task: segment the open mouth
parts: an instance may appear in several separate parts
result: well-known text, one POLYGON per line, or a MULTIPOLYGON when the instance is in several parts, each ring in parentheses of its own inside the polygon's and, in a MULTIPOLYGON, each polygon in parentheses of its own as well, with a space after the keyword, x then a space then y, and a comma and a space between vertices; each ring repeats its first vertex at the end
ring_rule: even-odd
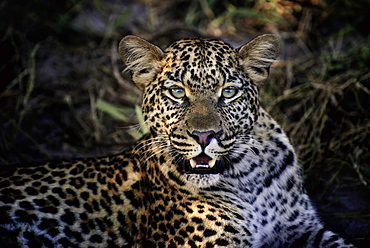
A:
POLYGON ((213 159, 204 153, 201 153, 201 154, 193 158, 189 161, 190 163, 186 171, 186 173, 191 174, 216 174, 220 173, 220 166, 218 162, 214 159, 213 159))

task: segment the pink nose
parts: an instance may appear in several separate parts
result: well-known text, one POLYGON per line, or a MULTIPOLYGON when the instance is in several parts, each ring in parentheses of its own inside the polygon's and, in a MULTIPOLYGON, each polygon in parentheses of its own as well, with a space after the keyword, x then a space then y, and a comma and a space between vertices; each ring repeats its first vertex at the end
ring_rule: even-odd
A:
POLYGON ((196 140, 196 142, 200 144, 202 148, 205 148, 212 140, 213 139, 221 135, 222 133, 222 131, 217 132, 219 133, 214 133, 216 132, 212 130, 211 131, 201 132, 197 131, 193 131, 190 135, 192 137, 196 140))

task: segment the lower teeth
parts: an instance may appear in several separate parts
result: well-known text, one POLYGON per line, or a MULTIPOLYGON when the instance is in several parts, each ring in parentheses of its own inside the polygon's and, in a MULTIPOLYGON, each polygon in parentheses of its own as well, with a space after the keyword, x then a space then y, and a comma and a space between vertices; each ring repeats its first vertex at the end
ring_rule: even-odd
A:
POLYGON ((198 164, 197 163, 196 168, 209 168, 209 165, 202 164, 198 164))

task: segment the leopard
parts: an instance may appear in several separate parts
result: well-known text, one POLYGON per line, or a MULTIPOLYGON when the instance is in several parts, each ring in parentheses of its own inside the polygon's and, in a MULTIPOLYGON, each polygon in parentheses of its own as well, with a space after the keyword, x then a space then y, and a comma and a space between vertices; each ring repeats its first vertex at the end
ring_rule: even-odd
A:
POLYGON ((281 127, 264 109, 259 102, 259 86, 267 81, 271 66, 278 56, 281 44, 276 34, 263 34, 236 49, 219 39, 205 38, 193 38, 177 40, 164 50, 142 38, 132 35, 125 36, 119 43, 118 52, 126 67, 125 71, 130 71, 133 83, 142 91, 142 112, 149 131, 129 148, 119 154, 102 157, 40 162, 29 165, 1 166, 0 194, 0 240, 2 247, 203 247, 355 247, 337 234, 325 228, 303 185, 302 172, 295 150, 281 127))

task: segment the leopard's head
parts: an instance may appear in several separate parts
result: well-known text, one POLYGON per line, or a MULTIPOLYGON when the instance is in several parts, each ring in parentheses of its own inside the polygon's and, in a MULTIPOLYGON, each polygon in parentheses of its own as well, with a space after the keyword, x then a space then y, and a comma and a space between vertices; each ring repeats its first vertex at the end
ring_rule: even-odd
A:
POLYGON ((160 150, 168 154, 171 161, 159 165, 161 169, 167 176, 178 178, 185 183, 190 183, 197 187, 206 187, 216 184, 224 172, 232 167, 231 161, 239 155, 235 148, 238 142, 243 142, 244 137, 248 135, 257 119, 259 109, 257 85, 266 80, 270 66, 278 54, 279 42, 275 35, 262 35, 237 49, 219 40, 201 39, 186 39, 177 41, 164 50, 136 36, 127 36, 122 39, 119 46, 119 52, 123 61, 132 72, 132 79, 143 92, 143 116, 152 135, 152 152, 156 154, 160 150))

